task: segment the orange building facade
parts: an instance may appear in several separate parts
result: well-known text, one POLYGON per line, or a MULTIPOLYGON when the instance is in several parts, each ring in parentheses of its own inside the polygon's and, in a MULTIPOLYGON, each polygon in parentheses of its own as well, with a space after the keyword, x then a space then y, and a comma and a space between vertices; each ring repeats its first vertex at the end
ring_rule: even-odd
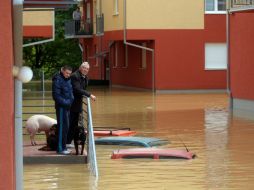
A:
MULTIPOLYGON (((0 67, 2 72, 0 76, 0 86, 1 90, 0 97, 0 116, 1 120, 0 125, 0 176, 1 181, 0 184, 0 189, 6 190, 23 189, 22 184, 22 180, 23 167, 17 164, 17 160, 22 160, 22 150, 17 151, 15 145, 20 139, 16 139, 17 136, 22 136, 22 132, 17 135, 17 131, 20 131, 21 126, 16 125, 15 121, 18 120, 22 122, 22 118, 19 114, 15 115, 15 109, 20 108, 20 103, 15 102, 15 98, 19 99, 22 98, 22 92, 19 91, 22 86, 20 81, 15 83, 13 71, 14 65, 21 67, 22 65, 22 40, 23 29, 25 30, 24 37, 39 37, 46 38, 52 36, 52 31, 50 34, 49 29, 45 29, 44 32, 38 33, 41 28, 28 29, 32 32, 26 32, 26 30, 31 26, 27 26, 25 21, 22 28, 22 16, 23 3, 27 3, 28 0, 23 1, 17 0, 5 0, 0 2, 0 23, 1 27, 0 34, 0 67), (17 83, 18 88, 15 87, 17 83), (15 126, 19 128, 18 130, 15 126)), ((51 8, 61 6, 61 8, 65 8, 69 6, 69 4, 75 4, 78 2, 70 1, 66 2, 66 1, 57 0, 57 5, 52 4, 52 0, 43 1, 44 4, 39 6, 51 8)), ((31 1, 37 6, 40 1, 31 1)), ((52 24, 50 27, 44 23, 45 28, 52 28, 52 24)), ((20 110, 22 116, 22 107, 20 110)), ((28 3, 32 6, 31 2, 28 3)))
POLYGON ((203 0, 189 0, 191 1, 175 0, 170 1, 162 0, 160 2, 149 0, 122 0, 108 1, 98 0, 96 1, 88 0, 83 4, 84 20, 87 16, 95 20, 96 16, 103 15, 104 21, 104 30, 103 34, 97 32, 97 24, 94 24, 94 30, 93 37, 84 38, 80 38, 84 48, 84 60, 88 60, 91 64, 90 78, 102 80, 109 79, 111 84, 114 85, 157 90, 155 91, 179 90, 219 90, 226 89, 226 62, 216 64, 218 58, 211 56, 218 45, 222 52, 222 56, 226 57, 226 1, 220 6, 217 0, 213 11, 209 8, 212 7, 203 0), (150 49, 154 50, 154 59, 151 51, 146 50, 128 45, 125 45, 124 41, 150 49), (124 35, 126 31, 126 40, 124 35))
POLYGON ((230 49, 229 53, 230 63, 230 85, 232 96, 232 105, 236 114, 239 115, 248 117, 253 119, 254 103, 254 64, 254 50, 253 45, 254 41, 253 37, 254 29, 253 20, 254 22, 254 2, 248 1, 241 2, 235 1, 236 5, 231 11, 229 18, 229 27, 230 31, 229 35, 230 49), (237 5, 238 2, 241 5, 237 5))
POLYGON ((53 34, 54 20, 54 10, 51 11, 46 9, 45 10, 41 9, 31 8, 25 8, 23 12, 23 37, 26 38, 52 38, 53 34))
POLYGON ((12 70, 14 63, 13 31, 12 20, 12 0, 6 0, 4 1, 0 1, 0 22, 1 26, 0 35, 0 66, 1 70, 0 79, 0 87, 1 91, 0 96, 0 116, 1 120, 0 127, 0 156, 0 177, 1 181, 0 185, 0 189, 15 189, 15 165, 14 161, 15 159, 14 126, 14 79, 12 74, 12 70))

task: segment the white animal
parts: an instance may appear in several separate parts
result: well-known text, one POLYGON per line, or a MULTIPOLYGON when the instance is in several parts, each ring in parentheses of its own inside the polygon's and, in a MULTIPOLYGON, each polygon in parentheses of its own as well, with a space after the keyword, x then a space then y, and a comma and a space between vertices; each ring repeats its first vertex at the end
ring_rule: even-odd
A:
POLYGON ((49 132, 51 127, 55 124, 57 124, 57 121, 54 119, 44 115, 34 115, 29 118, 28 119, 26 123, 26 128, 30 136, 31 143, 33 146, 37 144, 36 143, 34 137, 37 132, 39 132, 44 131, 47 138, 49 136, 49 132))

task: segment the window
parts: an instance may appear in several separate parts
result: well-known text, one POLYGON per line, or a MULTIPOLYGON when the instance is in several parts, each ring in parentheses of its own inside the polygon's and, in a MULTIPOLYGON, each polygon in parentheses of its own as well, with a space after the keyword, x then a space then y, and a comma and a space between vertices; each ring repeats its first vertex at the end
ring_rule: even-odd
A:
POLYGON ((91 18, 90 13, 90 3, 87 3, 86 12, 86 18, 89 19, 91 18))
POLYGON ((205 70, 223 70, 227 68, 227 48, 225 43, 206 43, 205 46, 205 70))
POLYGON ((118 15, 119 13, 119 4, 118 0, 113 0, 114 2, 114 14, 112 15, 118 15))
POLYGON ((215 14, 222 13, 226 13, 226 0, 205 0, 205 11, 206 13, 215 14))

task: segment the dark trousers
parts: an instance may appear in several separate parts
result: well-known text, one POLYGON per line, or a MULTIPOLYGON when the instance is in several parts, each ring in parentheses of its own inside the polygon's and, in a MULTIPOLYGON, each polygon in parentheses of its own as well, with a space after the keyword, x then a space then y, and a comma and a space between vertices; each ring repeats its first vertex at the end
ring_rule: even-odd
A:
POLYGON ((79 32, 80 28, 80 20, 75 20, 75 33, 77 34, 79 32))
POLYGON ((79 127, 78 126, 79 118, 80 113, 78 112, 70 112, 70 124, 68 133, 67 138, 67 144, 71 144, 71 143, 74 138, 75 128, 79 127))
POLYGON ((66 150, 67 134, 68 134, 69 126, 69 121, 70 113, 69 109, 63 108, 64 107, 60 107, 56 109, 57 123, 57 129, 58 139, 57 152, 61 152, 65 150, 66 150))

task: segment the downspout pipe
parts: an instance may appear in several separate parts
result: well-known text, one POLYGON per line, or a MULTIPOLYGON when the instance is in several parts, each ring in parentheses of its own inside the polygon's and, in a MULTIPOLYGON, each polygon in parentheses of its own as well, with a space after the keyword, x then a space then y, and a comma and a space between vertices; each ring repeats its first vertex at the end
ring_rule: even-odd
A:
POLYGON ((155 60, 154 49, 141 46, 140 45, 128 42, 127 41, 127 30, 126 32, 127 28, 127 7, 126 0, 124 0, 124 6, 123 4, 124 8, 123 12, 124 16, 123 14, 124 22, 124 31, 123 29, 124 35, 124 44, 127 45, 131 46, 145 50, 150 51, 152 54, 152 91, 155 92, 155 67, 154 63, 155 65, 155 60))
POLYGON ((230 0, 227 5, 226 23, 226 36, 227 52, 227 91, 229 98, 229 110, 232 111, 233 109, 233 99, 231 89, 231 75, 230 58, 230 6, 231 8, 230 0))
POLYGON ((80 49, 82 56, 82 63, 84 61, 84 57, 83 54, 84 50, 81 43, 78 44, 78 45, 80 49))
POLYGON ((78 45, 80 49, 80 50, 83 54, 83 48, 81 44, 79 43, 78 45))
MULTIPOLYGON (((14 88, 15 94, 15 176, 15 189, 18 190, 23 190, 23 142, 22 121, 22 82, 16 78, 15 79, 15 90, 14 88)), ((22 56, 23 34, 22 18, 23 12, 23 0, 13 0, 13 36, 14 42, 13 47, 14 45, 14 62, 15 66, 20 67, 22 66, 23 54, 22 56)))

